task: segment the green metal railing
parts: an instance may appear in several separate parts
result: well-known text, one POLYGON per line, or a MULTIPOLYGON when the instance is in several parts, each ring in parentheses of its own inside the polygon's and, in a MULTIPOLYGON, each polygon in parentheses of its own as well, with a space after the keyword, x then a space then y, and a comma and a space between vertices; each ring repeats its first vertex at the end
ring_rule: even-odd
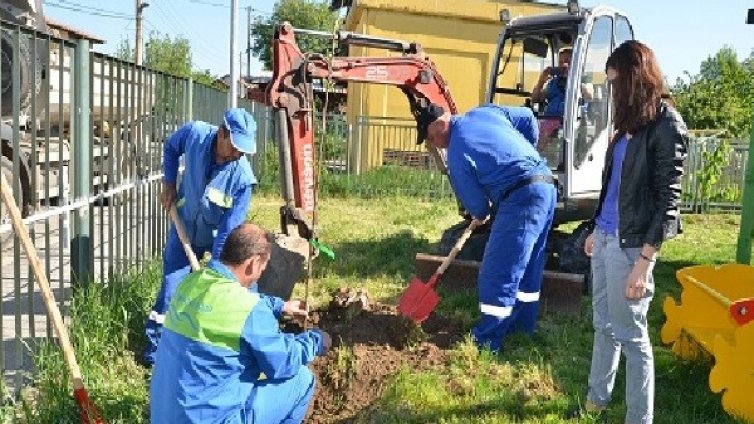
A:
MULTIPOLYGON (((737 245, 736 258, 737 262, 743 264, 750 264, 752 254, 751 247, 754 234, 754 155, 748 155, 746 168, 742 207, 741 220, 737 245)), ((754 148, 754 116, 750 139, 749 149, 754 148)))

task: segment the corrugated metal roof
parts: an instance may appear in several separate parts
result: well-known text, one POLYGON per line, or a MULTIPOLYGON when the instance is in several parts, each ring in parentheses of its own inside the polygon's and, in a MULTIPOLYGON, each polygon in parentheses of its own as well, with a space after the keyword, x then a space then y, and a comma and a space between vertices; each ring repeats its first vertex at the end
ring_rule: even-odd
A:
POLYGON ((57 29, 62 30, 66 32, 72 36, 76 38, 84 38, 89 40, 97 44, 101 44, 106 43, 104 39, 98 36, 92 34, 80 29, 76 28, 64 23, 49 17, 46 17, 46 22, 48 26, 52 29, 57 29))

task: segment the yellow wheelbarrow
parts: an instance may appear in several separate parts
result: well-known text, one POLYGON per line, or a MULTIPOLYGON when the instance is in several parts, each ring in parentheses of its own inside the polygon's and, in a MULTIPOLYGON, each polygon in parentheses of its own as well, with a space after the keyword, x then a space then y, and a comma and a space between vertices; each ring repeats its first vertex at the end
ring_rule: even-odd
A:
POLYGON ((716 393, 723 392, 722 399, 723 408, 730 414, 754 422, 754 326, 754 267, 740 264, 728 264, 719 266, 696 266, 680 269, 677 273, 677 278, 683 288, 680 305, 671 297, 666 298, 663 307, 667 319, 661 331, 662 342, 672 345, 673 352, 685 359, 692 359, 702 356, 704 350, 715 358, 715 363, 710 373, 709 384, 712 391, 716 393))

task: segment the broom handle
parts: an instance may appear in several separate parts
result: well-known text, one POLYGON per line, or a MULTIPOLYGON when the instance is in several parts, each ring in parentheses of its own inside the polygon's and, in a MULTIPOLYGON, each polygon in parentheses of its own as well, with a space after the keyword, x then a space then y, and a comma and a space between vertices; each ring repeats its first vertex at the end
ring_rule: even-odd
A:
POLYGON ((442 275, 452 262, 460 251, 469 237, 477 226, 478 220, 472 220, 472 221, 457 241, 452 249, 447 256, 443 261, 436 272, 437 275, 442 275))
POLYGON ((53 326, 58 337, 61 348, 73 382, 73 386, 75 390, 84 388, 81 371, 77 362, 73 348, 59 309, 53 295, 46 275, 43 271, 39 257, 23 223, 20 211, 13 196, 11 188, 4 174, 0 171, 0 193, 10 215, 13 227, 17 236, 20 240, 31 266, 42 295, 46 308, 52 320, 53 326))
POLYGON ((192 271, 197 271, 201 268, 199 262, 192 248, 181 219, 178 215, 175 205, 171 205, 169 212, 170 217, 173 222, 182 245, 191 265, 192 271))

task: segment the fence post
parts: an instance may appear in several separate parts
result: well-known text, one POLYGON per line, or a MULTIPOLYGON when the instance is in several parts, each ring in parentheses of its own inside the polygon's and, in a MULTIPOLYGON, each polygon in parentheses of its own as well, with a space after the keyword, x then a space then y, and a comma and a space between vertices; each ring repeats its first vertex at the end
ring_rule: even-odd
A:
POLYGON ((252 165, 255 173, 258 178, 262 176, 267 171, 261 168, 264 164, 266 141, 267 117, 265 112, 266 112, 267 107, 251 102, 252 114, 256 123, 256 153, 253 157, 252 165))
MULTIPOLYGON (((90 154, 92 148, 90 137, 90 77, 89 73, 90 45, 88 39, 77 39, 74 51, 74 94, 73 99, 72 146, 73 152, 71 168, 73 173, 73 202, 90 198, 92 184, 90 154)), ((72 280, 74 287, 81 287, 89 283, 92 279, 93 262, 91 253, 93 246, 90 231, 90 215, 91 205, 86 205, 74 212, 73 229, 71 244, 71 264, 72 280)))
MULTIPOLYGON (((754 150, 754 125, 752 125, 749 147, 747 154, 747 159, 741 218, 736 256, 736 261, 741 264, 750 264, 751 260, 751 242, 754 235, 754 155, 752 151, 754 150)), ((754 124, 754 116, 752 120, 754 124)))
POLYGON ((194 88, 193 78, 189 77, 188 81, 187 94, 187 120, 194 120, 193 107, 193 100, 194 88))
POLYGON ((356 125, 357 137, 355 148, 355 162, 354 160, 355 166, 354 175, 360 175, 362 166, 362 158, 363 132, 367 127, 364 123, 363 116, 358 116, 356 121, 356 125))

